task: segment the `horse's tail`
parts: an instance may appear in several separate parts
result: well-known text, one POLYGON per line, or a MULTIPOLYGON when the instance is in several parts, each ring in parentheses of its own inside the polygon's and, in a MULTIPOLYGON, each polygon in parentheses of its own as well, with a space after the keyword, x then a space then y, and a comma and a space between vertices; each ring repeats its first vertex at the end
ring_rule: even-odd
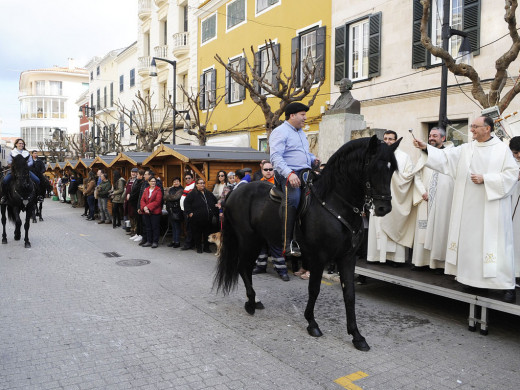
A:
POLYGON ((8 220, 12 222, 12 223, 16 223, 16 216, 11 205, 7 204, 7 212, 8 220))
POLYGON ((221 234, 221 245, 220 254, 218 258, 216 272, 213 284, 214 289, 216 286, 217 292, 221 290, 225 296, 227 294, 236 287, 238 281, 239 269, 238 239, 232 222, 225 212, 224 213, 223 224, 221 234))

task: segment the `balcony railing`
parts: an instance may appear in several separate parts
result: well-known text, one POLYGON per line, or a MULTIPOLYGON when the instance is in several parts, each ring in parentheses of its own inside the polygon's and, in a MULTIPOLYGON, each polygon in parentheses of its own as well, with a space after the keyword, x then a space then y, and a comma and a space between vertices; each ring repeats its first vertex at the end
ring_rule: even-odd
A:
MULTIPOLYGON (((168 59, 168 46, 166 45, 155 46, 154 51, 155 57, 164 58, 168 59)), ((160 66, 167 63, 162 61, 158 61, 156 66, 160 66)))
POLYGON ((169 0, 154 0, 157 7, 160 7, 161 6, 169 0))
POLYGON ((151 16, 151 0, 139 0, 138 3, 138 15, 141 20, 147 19, 147 18, 151 16))
POLYGON ((172 51, 174 56, 178 57, 187 54, 189 51, 189 32, 180 32, 172 35, 172 51))
POLYGON ((138 57, 138 73, 142 76, 148 76, 149 74, 151 61, 152 57, 150 56, 146 56, 142 57, 138 57))
MULTIPOLYGON (((161 124, 164 118, 164 124, 165 127, 171 126, 173 119, 173 113, 171 109, 161 108, 163 109, 154 109, 152 112, 152 117, 154 128, 158 128, 161 124), (169 116, 165 118, 166 113, 169 116)), ((150 117, 149 119, 148 114, 135 114, 134 128, 137 123, 142 125, 145 121, 149 123, 150 117), (147 115, 145 119, 143 115, 147 115)), ((178 102, 176 105, 177 111, 182 111, 187 110, 189 106, 186 102, 178 102)), ((182 127, 184 123, 183 119, 180 116, 185 114, 183 114, 177 113, 176 127, 182 127)))

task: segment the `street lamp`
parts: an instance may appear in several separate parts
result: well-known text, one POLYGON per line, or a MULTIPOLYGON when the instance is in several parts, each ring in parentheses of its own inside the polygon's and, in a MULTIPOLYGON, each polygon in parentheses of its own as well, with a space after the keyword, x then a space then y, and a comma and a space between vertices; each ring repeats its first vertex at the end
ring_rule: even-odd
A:
POLYGON ((95 105, 92 107, 90 107, 87 102, 84 106, 80 106, 78 115, 80 119, 84 117, 85 115, 89 118, 92 118, 92 125, 91 132, 92 142, 93 158, 95 159, 96 155, 95 154, 95 147, 94 143, 96 138, 99 139, 99 137, 95 137, 95 131, 96 123, 95 125, 96 110, 95 105))
MULTIPOLYGON (((471 46, 466 32, 454 29, 451 28, 449 24, 450 16, 450 0, 443 0, 443 20, 441 37, 442 39, 442 46, 443 50, 448 51, 449 49, 449 39, 455 35, 463 37, 463 39, 459 49, 457 63, 463 62, 468 64, 471 60, 471 46)), ((440 102, 438 126, 443 129, 446 129, 449 123, 447 116, 447 92, 448 70, 444 60, 442 64, 441 81, 440 102)))
POLYGON ((152 57, 150 70, 149 75, 151 77, 157 77, 157 72, 156 61, 163 61, 169 63, 173 68, 173 86, 172 103, 173 107, 172 144, 176 145, 176 128, 175 130, 176 122, 176 115, 179 113, 186 113, 185 121, 190 121, 189 110, 177 110, 176 107, 176 61, 156 57, 152 57))

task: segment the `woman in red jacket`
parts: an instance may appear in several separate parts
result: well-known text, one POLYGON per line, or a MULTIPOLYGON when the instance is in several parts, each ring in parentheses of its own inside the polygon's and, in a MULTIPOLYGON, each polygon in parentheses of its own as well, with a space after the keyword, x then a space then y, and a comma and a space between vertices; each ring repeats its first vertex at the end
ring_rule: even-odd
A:
POLYGON ((143 242, 146 237, 146 242, 141 246, 148 247, 157 248, 160 235, 160 219, 162 211, 162 191, 156 184, 156 178, 152 177, 149 181, 149 187, 144 189, 141 199, 140 208, 142 212, 143 219, 145 226, 145 237, 143 237, 143 242))

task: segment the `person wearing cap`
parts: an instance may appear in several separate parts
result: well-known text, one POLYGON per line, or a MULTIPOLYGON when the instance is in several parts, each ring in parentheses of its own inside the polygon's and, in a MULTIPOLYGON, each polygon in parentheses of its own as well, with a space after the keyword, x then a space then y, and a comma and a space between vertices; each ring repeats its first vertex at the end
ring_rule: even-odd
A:
POLYGON ((285 255, 300 256, 301 254, 297 245, 292 243, 294 225, 301 194, 299 174, 302 170, 310 169, 317 159, 309 150, 309 144, 306 136, 302 129, 307 118, 306 113, 310 107, 298 102, 294 102, 287 105, 285 109, 285 114, 286 120, 279 126, 273 130, 269 138, 270 150, 270 159, 278 174, 283 177, 283 183, 285 198, 284 202, 282 216, 284 224, 284 239, 285 255))

